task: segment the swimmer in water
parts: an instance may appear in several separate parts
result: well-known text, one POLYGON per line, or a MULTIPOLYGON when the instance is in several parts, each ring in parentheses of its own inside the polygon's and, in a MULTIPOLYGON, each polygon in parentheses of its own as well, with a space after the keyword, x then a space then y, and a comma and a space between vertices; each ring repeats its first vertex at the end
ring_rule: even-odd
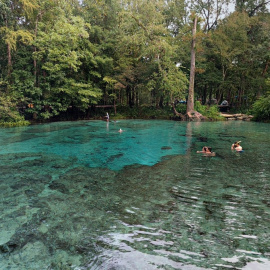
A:
POLYGON ((215 156, 216 155, 215 152, 212 152, 212 147, 210 147, 204 146, 202 149, 202 151, 197 151, 197 153, 202 153, 206 155, 204 156, 215 156))
POLYGON ((110 118, 108 113, 107 111, 105 118, 107 121, 108 122, 109 122, 109 118, 110 118))
POLYGON ((242 152, 243 150, 241 144, 240 146, 241 141, 239 141, 235 142, 233 145, 232 143, 231 149, 236 151, 237 152, 242 152))

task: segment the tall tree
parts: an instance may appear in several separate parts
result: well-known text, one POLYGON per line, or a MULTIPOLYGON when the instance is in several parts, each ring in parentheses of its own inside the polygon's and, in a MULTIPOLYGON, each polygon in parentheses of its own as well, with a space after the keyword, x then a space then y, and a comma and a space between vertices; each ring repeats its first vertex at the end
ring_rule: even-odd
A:
POLYGON ((204 32, 208 32, 216 28, 220 19, 225 15, 227 15, 229 11, 229 6, 232 2, 232 0, 221 0, 223 1, 217 0, 194 0, 189 3, 189 5, 190 9, 196 11, 196 12, 203 20, 204 21, 202 29, 204 32))
MULTIPOLYGON (((88 42, 89 35, 86 28, 90 25, 85 24, 83 19, 79 17, 71 16, 67 18, 63 12, 59 11, 57 19, 49 24, 40 23, 40 28, 35 43, 37 50, 34 57, 41 63, 41 67, 47 75, 43 78, 45 87, 46 84, 48 88, 43 90, 43 104, 52 106, 52 114, 57 114, 61 111, 65 111, 70 106, 74 106, 82 110, 87 109, 90 104, 96 102, 100 97, 100 89, 91 81, 86 81, 85 78, 81 77, 79 71, 84 61, 89 57, 91 44, 88 42)), ((92 55, 88 60, 95 61, 92 55)), ((50 116, 47 111, 46 117, 50 116)))
MULTIPOLYGON (((141 0, 135 2, 128 2, 120 16, 119 30, 123 33, 122 42, 119 47, 119 55, 123 55, 119 58, 118 81, 125 87, 130 106, 139 102, 141 93, 145 96, 150 92, 152 103, 157 107, 171 103, 170 97, 174 95, 180 97, 185 90, 186 77, 179 67, 176 67, 176 47, 173 43, 173 39, 168 26, 170 19, 167 10, 168 6, 164 5, 164 1, 149 1, 141 0), (173 77, 180 83, 176 89, 173 77)), ((149 100, 144 98, 144 101, 149 100)))
POLYGON ((198 18, 195 14, 193 21, 192 36, 191 47, 191 51, 190 70, 190 77, 188 94, 187 109, 187 114, 192 113, 190 112, 194 111, 194 88, 195 70, 195 57, 196 53, 195 49, 196 41, 196 30, 198 18))
POLYGON ((12 51, 16 50, 17 41, 19 40, 26 44, 30 44, 33 38, 32 34, 28 30, 20 29, 20 24, 21 26, 26 19, 27 15, 28 16, 38 7, 37 0, 23 0, 19 1, 5 1, 1 3, 1 14, 4 21, 4 26, 0 27, 0 32, 3 36, 3 40, 5 41, 7 48, 8 61, 7 65, 8 73, 8 77, 10 77, 12 70, 12 51))
POLYGON ((250 17, 254 16, 254 15, 259 13, 263 13, 267 12, 267 6, 270 2, 269 0, 236 0, 235 5, 235 10, 239 12, 247 12, 250 17))

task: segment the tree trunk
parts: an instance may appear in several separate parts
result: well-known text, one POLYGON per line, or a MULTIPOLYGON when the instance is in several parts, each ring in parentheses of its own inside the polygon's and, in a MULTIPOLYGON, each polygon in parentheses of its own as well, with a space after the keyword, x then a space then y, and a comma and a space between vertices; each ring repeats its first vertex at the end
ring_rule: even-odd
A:
MULTIPOLYGON (((8 80, 10 81, 12 69, 12 63, 11 48, 10 44, 7 41, 7 49, 8 61, 7 70, 8 80)), ((7 29, 8 27, 8 22, 7 18, 5 18, 5 23, 7 29)))
POLYGON ((187 119, 186 118, 183 114, 180 113, 176 110, 174 102, 171 102, 171 103, 173 110, 175 116, 174 118, 176 121, 178 119, 175 119, 175 117, 179 119, 178 120, 179 120, 183 121, 187 119))
POLYGON ((159 100, 159 108, 163 108, 163 101, 164 103, 163 95, 162 95, 159 100))
POLYGON ((130 87, 131 86, 127 85, 126 90, 126 105, 129 106, 131 97, 130 92, 130 87))
POLYGON ((195 70, 195 55, 196 35, 196 30, 197 20, 197 16, 195 16, 193 23, 192 35, 191 54, 191 58, 190 77, 189 90, 188 97, 186 115, 186 119, 190 121, 197 121, 206 120, 207 118, 205 117, 200 113, 196 111, 194 111, 194 90, 195 70))
POLYGON ((12 66, 11 51, 10 44, 7 44, 7 48, 8 60, 8 78, 10 79, 11 76, 12 66))
POLYGON ((197 16, 195 16, 193 23, 192 35, 191 52, 191 57, 190 76, 189 91, 187 105, 187 109, 186 113, 188 114, 190 112, 194 110, 194 89, 195 71, 195 54, 196 36, 196 30, 197 20, 197 16))
POLYGON ((207 96, 207 91, 208 85, 205 85, 203 92, 202 103, 204 106, 206 104, 207 96))
POLYGON ((182 120, 199 121, 203 120, 207 120, 207 118, 203 116, 203 115, 196 111, 194 111, 194 90, 195 70, 195 51, 196 33, 197 17, 195 16, 193 24, 192 34, 191 55, 190 79, 189 90, 187 104, 186 115, 184 116, 176 110, 174 103, 175 102, 171 102, 175 116, 181 119, 182 120))
MULTIPOLYGON (((35 79, 34 83, 36 87, 37 85, 37 63, 36 59, 33 60, 34 70, 34 81, 35 79)), ((41 13, 42 12, 39 12, 36 19, 35 26, 35 39, 36 41, 37 35, 38 25, 39 17, 41 13)), ((34 51, 36 54, 37 49, 35 45, 34 47, 34 51)))

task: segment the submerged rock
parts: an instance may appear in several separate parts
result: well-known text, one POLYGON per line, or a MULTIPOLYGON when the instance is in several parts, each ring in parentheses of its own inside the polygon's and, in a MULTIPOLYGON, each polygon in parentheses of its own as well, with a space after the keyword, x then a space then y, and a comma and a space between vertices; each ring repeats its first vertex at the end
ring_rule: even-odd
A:
POLYGON ((225 119, 226 117, 226 120, 235 120, 250 121, 253 117, 252 115, 240 114, 242 113, 237 114, 221 113, 221 117, 222 115, 225 119))
POLYGON ((207 142, 208 139, 205 137, 200 136, 198 139, 200 142, 207 142))
POLYGON ((164 146, 160 148, 162 149, 160 150, 169 150, 173 148, 169 146, 164 146))
POLYGON ((18 247, 19 246, 15 243, 11 241, 8 242, 4 244, 0 245, 0 252, 3 253, 10 253, 18 247))
POLYGON ((64 184, 60 183, 58 183, 55 181, 53 181, 49 186, 50 189, 55 190, 56 190, 62 193, 67 194, 69 193, 69 191, 64 184))

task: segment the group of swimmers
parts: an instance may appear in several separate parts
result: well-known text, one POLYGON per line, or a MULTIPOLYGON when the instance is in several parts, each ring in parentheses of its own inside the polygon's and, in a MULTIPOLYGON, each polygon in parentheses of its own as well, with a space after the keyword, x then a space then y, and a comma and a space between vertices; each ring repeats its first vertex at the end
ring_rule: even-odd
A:
MULTIPOLYGON (((208 156, 214 156, 217 154, 214 152, 212 152, 212 147, 204 146, 202 149, 202 151, 197 151, 197 153, 202 153, 208 156)), ((233 150, 240 153, 241 152, 243 152, 242 146, 240 145, 241 141, 236 141, 238 142, 233 143, 231 147, 231 150, 233 150)))

